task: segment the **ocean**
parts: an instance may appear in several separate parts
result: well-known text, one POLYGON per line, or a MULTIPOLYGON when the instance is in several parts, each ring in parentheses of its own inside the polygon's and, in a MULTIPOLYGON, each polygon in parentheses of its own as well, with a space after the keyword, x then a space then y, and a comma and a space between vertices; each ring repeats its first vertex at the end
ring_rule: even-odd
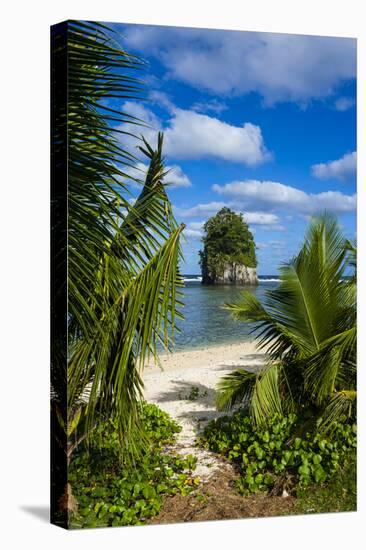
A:
POLYGON ((252 287, 220 286, 222 285, 205 286, 201 285, 201 277, 197 275, 184 275, 185 285, 183 289, 183 299, 184 305, 182 312, 185 318, 183 322, 178 320, 177 324, 181 331, 176 333, 174 350, 179 351, 238 342, 250 339, 250 332, 253 327, 245 323, 233 320, 229 312, 220 307, 227 302, 233 302, 239 297, 242 290, 247 290, 257 296, 259 300, 263 299, 266 289, 272 289, 276 287, 279 281, 278 277, 270 275, 266 276, 259 276, 259 286, 252 287))

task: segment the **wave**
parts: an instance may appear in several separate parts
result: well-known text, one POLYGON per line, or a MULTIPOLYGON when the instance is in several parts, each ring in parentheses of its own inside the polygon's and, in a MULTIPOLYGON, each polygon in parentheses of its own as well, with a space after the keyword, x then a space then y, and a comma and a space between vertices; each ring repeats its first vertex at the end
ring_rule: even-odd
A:
MULTIPOLYGON (((185 282, 200 282, 202 281, 202 277, 200 276, 183 276, 184 283, 185 282)), ((259 277, 259 283, 276 282, 280 282, 280 279, 278 278, 263 278, 259 277)))

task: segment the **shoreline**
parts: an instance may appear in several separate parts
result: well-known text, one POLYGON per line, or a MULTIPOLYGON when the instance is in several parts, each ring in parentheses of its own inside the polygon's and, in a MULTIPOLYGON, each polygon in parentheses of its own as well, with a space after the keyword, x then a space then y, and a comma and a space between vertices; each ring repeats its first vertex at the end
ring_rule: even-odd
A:
POLYGON ((216 386, 219 380, 225 375, 240 367, 250 371, 257 370, 264 364, 266 357, 265 352, 257 350, 253 340, 237 344, 229 344, 184 351, 177 351, 169 354, 165 353, 159 356, 161 367, 151 362, 146 365, 143 372, 144 394, 146 401, 154 403, 176 420, 182 428, 173 449, 182 454, 194 454, 198 459, 196 473, 205 481, 223 464, 213 454, 206 450, 195 447, 195 440, 197 435, 209 421, 228 413, 217 411, 215 406, 216 386))
MULTIPOLYGON (((201 344, 193 345, 192 347, 188 345, 184 345, 184 347, 180 347, 180 344, 174 344, 172 352, 168 352, 163 350, 157 353, 159 359, 170 357, 180 354, 185 354, 189 353, 198 352, 208 351, 212 349, 215 349, 219 351, 223 348, 235 348, 241 346, 241 347, 247 344, 252 346, 257 338, 249 337, 249 335, 243 334, 242 337, 242 341, 238 344, 238 338, 237 334, 232 340, 229 339, 217 344, 213 344, 209 342, 202 345, 201 344)), ((151 366, 149 363, 147 366, 151 366)))
MULTIPOLYGON (((188 361, 193 361, 194 366, 199 366, 198 363, 207 363, 208 360, 211 363, 213 359, 225 361, 238 361, 242 357, 247 359, 247 355, 264 355, 263 351, 257 349, 254 338, 238 342, 227 342, 216 345, 208 345, 176 350, 171 352, 165 352, 158 354, 159 359, 162 367, 171 369, 188 367, 188 361)), ((143 368, 148 369, 160 368, 151 361, 143 368)))

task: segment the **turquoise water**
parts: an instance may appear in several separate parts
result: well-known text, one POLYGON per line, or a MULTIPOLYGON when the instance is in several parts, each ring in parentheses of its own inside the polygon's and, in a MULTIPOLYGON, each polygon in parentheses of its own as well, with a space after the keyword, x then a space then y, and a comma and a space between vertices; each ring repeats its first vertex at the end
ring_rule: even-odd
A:
POLYGON ((266 289, 274 289, 277 285, 279 280, 274 277, 270 276, 260 278, 259 285, 254 287, 216 286, 204 286, 200 284, 200 279, 196 276, 185 276, 185 286, 183 290, 185 307, 181 310, 186 320, 177 322, 182 332, 176 333, 174 350, 192 349, 243 341, 250 339, 251 326, 245 323, 236 321, 232 319, 229 312, 220 307, 226 302, 234 302, 244 288, 257 296, 262 301, 266 289))

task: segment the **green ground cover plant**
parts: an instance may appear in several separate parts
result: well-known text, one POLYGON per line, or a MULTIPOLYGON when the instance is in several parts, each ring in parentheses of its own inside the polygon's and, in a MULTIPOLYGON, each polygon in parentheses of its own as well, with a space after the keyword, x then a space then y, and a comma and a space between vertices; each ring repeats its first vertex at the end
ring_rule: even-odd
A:
POLYGON ((346 460, 355 456, 356 446, 356 425, 352 423, 335 423, 331 438, 320 433, 304 432, 303 428, 305 420, 293 414, 285 416, 275 415, 264 425, 256 426, 246 412, 239 411, 230 416, 225 416, 209 423, 203 432, 201 439, 205 447, 224 456, 237 465, 242 475, 236 486, 243 495, 262 491, 271 491, 280 480, 284 487, 301 488, 322 484, 331 481, 339 472, 346 460))
POLYGON ((134 464, 122 462, 117 424, 111 420, 98 426, 91 435, 89 446, 84 445, 75 452, 69 471, 69 479, 79 506, 77 513, 72 514, 70 527, 74 528, 134 525, 142 525, 159 512, 164 499, 168 495, 178 494, 187 495, 199 484, 199 479, 191 476, 196 464, 196 458, 191 455, 184 457, 166 452, 165 448, 174 441, 176 435, 181 429, 177 423, 155 405, 143 403, 140 408, 140 420, 145 432, 145 436, 148 443, 140 460, 134 464))
POLYGON ((345 463, 341 467, 331 483, 323 484, 307 488, 299 488, 297 494, 296 511, 301 514, 354 511, 357 509, 357 487, 356 458, 355 454, 351 454, 345 463))

